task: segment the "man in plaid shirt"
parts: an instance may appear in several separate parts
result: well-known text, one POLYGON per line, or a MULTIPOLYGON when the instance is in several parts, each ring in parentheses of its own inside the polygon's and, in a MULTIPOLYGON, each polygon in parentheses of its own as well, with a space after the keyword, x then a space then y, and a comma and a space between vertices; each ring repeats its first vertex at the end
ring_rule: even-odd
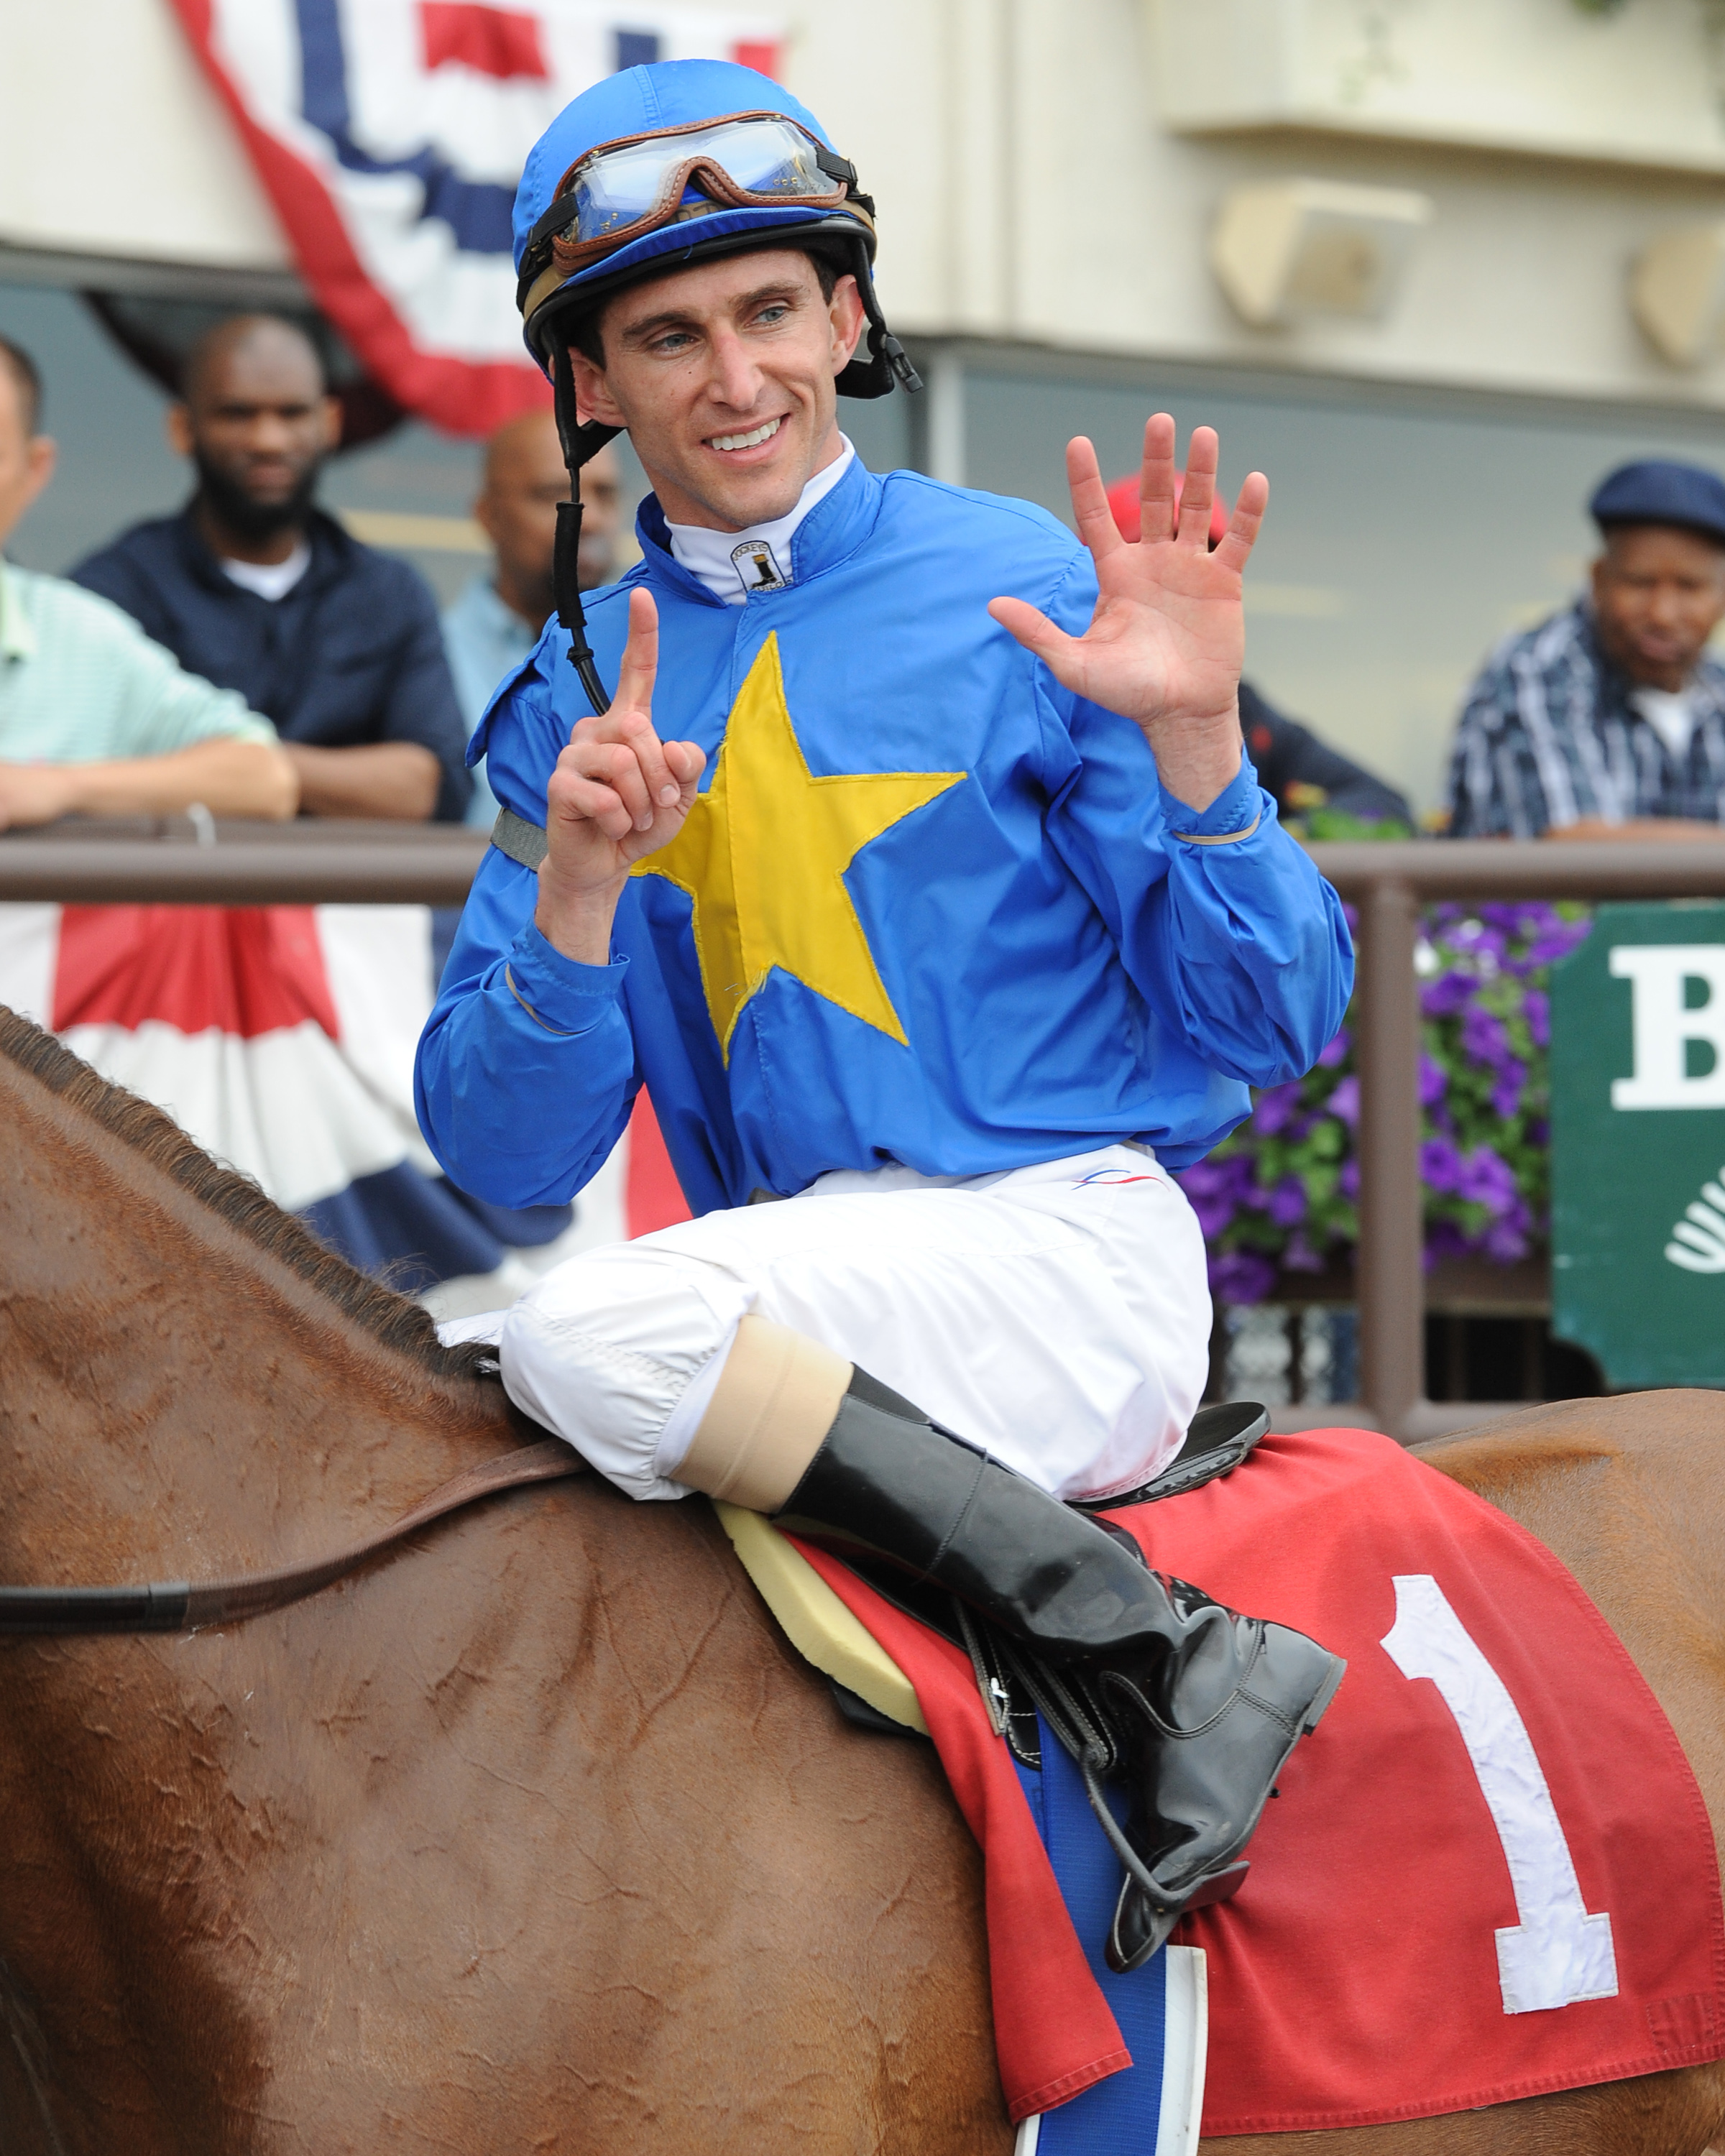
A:
POLYGON ((1725 819, 1725 667, 1703 654, 1709 635, 1725 614, 1725 481, 1699 466, 1645 460, 1616 470, 1597 489, 1589 506, 1600 530, 1604 551, 1592 567, 1590 594, 1532 630, 1503 642, 1476 680, 1458 726, 1448 780, 1451 837, 1717 837, 1725 819))

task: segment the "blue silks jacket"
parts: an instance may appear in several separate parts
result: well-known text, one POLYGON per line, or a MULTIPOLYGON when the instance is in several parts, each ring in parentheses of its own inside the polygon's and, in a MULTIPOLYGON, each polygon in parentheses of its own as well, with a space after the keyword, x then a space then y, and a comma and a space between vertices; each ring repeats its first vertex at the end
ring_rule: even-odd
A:
MULTIPOLYGON (((654 591, 662 627, 655 725, 706 749, 708 814, 733 818, 691 870, 684 834, 675 882, 643 863, 620 899, 608 967, 566 960, 532 926, 537 878, 493 848, 475 879, 417 1058, 419 1122, 438 1159, 461 1187, 502 1206, 565 1201, 604 1163, 644 1082, 695 1212, 802 1190, 824 1171, 901 1163, 927 1174, 968 1176, 1041 1163, 1132 1137, 1175 1168, 1199 1158, 1247 1115, 1249 1091, 1306 1072, 1338 1026, 1352 983, 1353 950, 1337 896, 1278 824, 1250 765, 1201 816, 1162 799, 1151 752, 1137 726, 1069 693, 986 613, 989 598, 1019 594, 1075 634, 1087 626, 1097 593, 1090 557, 1064 527, 1033 506, 947 487, 908 471, 878 478, 857 462, 795 532, 790 583, 726 607, 675 562, 655 499, 640 511, 644 562, 588 605, 601 675, 615 682, 633 583, 654 591), (921 784, 879 780, 878 835, 828 842, 830 874, 781 868, 773 832, 805 861, 829 803, 861 797, 855 773, 932 774, 921 784), (747 857, 727 845, 750 792, 747 857)), ((470 743, 505 806, 543 825, 549 775, 587 705, 556 623, 497 694, 470 743)))

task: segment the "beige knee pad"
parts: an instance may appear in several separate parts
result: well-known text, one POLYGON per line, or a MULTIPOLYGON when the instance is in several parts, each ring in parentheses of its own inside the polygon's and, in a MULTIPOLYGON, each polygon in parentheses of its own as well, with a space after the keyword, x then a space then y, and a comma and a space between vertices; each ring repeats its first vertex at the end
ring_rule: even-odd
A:
POLYGON ((851 1363, 800 1332, 757 1317, 747 1315, 741 1322, 710 1401, 684 1460, 673 1469, 677 1480, 711 1496, 768 1514, 781 1508, 803 1474, 834 1419, 854 1373, 851 1363))

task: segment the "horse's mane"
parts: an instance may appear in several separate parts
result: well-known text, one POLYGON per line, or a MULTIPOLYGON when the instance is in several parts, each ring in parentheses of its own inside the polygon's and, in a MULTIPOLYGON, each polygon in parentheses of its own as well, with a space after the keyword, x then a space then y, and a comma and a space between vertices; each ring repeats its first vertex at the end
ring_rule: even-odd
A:
POLYGON ((301 1222, 280 1208, 248 1176, 218 1164, 160 1109, 106 1080, 49 1034, 24 1017, 0 1006, 0 1054, 135 1151, 264 1252, 288 1267, 383 1346, 412 1358, 432 1377, 469 1377, 485 1351, 468 1345, 445 1348, 428 1312, 413 1301, 369 1277, 317 1240, 301 1222))

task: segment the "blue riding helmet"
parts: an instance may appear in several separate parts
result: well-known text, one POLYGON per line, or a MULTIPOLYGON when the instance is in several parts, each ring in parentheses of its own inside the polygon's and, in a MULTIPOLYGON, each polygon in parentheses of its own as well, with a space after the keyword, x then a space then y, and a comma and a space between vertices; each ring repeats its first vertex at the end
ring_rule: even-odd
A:
POLYGON ((685 60, 633 67, 606 79, 570 104, 542 136, 527 160, 515 203, 515 259, 526 341, 540 366, 556 381, 560 338, 551 336, 554 325, 590 310, 624 285, 675 268, 760 248, 773 238, 826 256, 855 277, 869 318, 868 356, 853 360, 837 379, 840 393, 868 398, 889 393, 896 377, 909 389, 921 385, 880 316, 871 282, 875 241, 872 199, 860 192, 854 167, 837 155, 815 117, 783 87, 754 70, 727 61, 685 60), (754 179, 728 180, 722 166, 696 157, 680 196, 662 206, 656 221, 620 222, 619 244, 580 235, 589 206, 573 168, 610 146, 635 146, 637 162, 663 141, 669 166, 688 130, 721 134, 715 123, 770 118, 789 121, 812 151, 805 177, 826 199, 762 199, 749 192, 754 179))
POLYGON ((770 79, 736 63, 688 59, 629 68, 597 85, 563 110, 530 152, 515 201, 514 255, 526 346, 554 385, 556 419, 571 482, 571 500, 558 505, 552 580, 558 624, 570 634, 568 655, 597 713, 609 706, 588 644, 578 578, 581 468, 619 429, 578 419, 566 324, 629 284, 692 264, 778 244, 821 254, 855 277, 868 319, 867 357, 854 357, 835 379, 839 393, 870 398, 922 385, 881 315, 873 286, 874 201, 859 190, 855 167, 836 153, 813 115, 770 79))

